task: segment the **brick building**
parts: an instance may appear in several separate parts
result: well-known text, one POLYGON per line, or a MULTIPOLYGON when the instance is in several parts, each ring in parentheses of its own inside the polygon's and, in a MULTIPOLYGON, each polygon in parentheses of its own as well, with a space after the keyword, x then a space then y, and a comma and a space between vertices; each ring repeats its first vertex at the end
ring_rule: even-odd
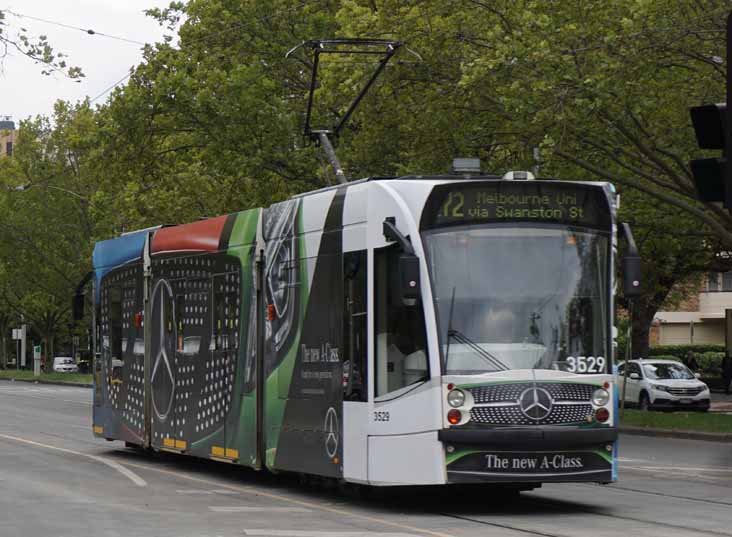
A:
POLYGON ((732 308, 732 272, 710 272, 705 276, 704 280, 697 293, 693 293, 674 311, 660 311, 656 313, 651 330, 651 345, 682 344, 718 344, 723 345, 725 341, 724 323, 725 317, 725 309, 732 308))
POLYGON ((0 157, 8 156, 12 156, 14 146, 18 131, 16 130, 15 123, 8 117, 0 117, 0 157))

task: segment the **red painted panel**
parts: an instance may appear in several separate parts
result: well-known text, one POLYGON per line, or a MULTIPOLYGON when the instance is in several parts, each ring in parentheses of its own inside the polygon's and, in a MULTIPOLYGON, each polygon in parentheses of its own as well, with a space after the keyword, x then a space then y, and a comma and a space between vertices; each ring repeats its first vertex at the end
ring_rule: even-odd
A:
POLYGON ((220 239, 227 217, 227 215, 172 227, 162 228, 155 233, 152 244, 152 252, 157 253, 171 251, 214 251, 218 249, 220 239))

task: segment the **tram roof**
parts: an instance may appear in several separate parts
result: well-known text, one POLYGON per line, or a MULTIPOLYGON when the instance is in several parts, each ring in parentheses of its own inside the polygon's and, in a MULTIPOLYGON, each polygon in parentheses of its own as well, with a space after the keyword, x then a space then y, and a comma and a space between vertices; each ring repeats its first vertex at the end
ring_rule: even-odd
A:
POLYGON ((301 198, 311 195, 338 189, 371 182, 392 181, 422 181, 430 183, 482 181, 504 181, 514 183, 557 182, 600 186, 601 185, 611 184, 606 182, 588 181, 570 181, 546 177, 542 178, 527 180, 520 180, 504 179, 502 176, 490 174, 480 174, 476 175, 462 174, 436 174, 432 175, 381 176, 368 177, 347 182, 328 186, 318 189, 293 195, 291 199, 301 198))

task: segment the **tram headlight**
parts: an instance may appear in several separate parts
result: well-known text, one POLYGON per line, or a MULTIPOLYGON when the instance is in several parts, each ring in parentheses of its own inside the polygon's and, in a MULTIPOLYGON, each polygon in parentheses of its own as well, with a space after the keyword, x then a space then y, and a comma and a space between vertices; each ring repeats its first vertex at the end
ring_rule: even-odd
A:
POLYGON ((465 395, 463 391, 459 389, 455 389, 448 392, 447 399, 449 405, 454 408, 461 407, 465 402, 465 395))
POLYGON ((452 409, 448 411, 447 415, 447 419, 450 424, 455 425, 459 424, 462 419, 462 414, 459 410, 453 409, 452 409))
POLYGON ((596 406, 604 406, 608 403, 609 399, 609 395, 608 391, 603 388, 598 388, 600 389, 595 390, 592 396, 592 403, 596 406))

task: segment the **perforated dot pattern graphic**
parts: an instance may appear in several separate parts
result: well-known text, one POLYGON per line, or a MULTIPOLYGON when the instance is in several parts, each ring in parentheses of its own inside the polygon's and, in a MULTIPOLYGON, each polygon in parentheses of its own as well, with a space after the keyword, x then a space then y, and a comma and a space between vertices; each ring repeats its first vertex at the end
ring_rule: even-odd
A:
POLYGON ((590 402, 592 394, 597 387, 592 385, 579 383, 558 383, 537 383, 537 387, 546 390, 551 396, 554 404, 549 415, 540 420, 534 420, 529 418, 522 413, 517 402, 522 393, 526 390, 534 387, 534 383, 515 383, 491 385, 468 388, 474 399, 476 405, 492 404, 496 406, 476 406, 471 409, 471 422, 475 423, 501 425, 538 425, 577 424, 586 422, 588 416, 592 415, 593 408, 590 402))
POLYGON ((175 318, 178 342, 174 360, 175 389, 173 411, 165 422, 156 421, 155 429, 165 436, 193 441, 208 436, 222 427, 230 409, 236 375, 236 358, 240 343, 239 330, 241 303, 240 263, 236 259, 220 254, 185 257, 172 257, 153 260, 155 278, 165 278, 171 286, 175 299, 175 318))
POLYGON ((116 410, 124 425, 140 437, 143 431, 143 377, 142 372, 144 356, 144 346, 135 343, 142 340, 142 326, 136 326, 134 320, 136 314, 142 312, 141 287, 141 265, 135 264, 111 272, 104 278, 100 292, 100 341, 103 377, 109 404, 116 410))
MULTIPOLYGON (((523 391, 534 386, 533 383, 513 383, 509 384, 502 384, 474 387, 468 389, 477 404, 504 402, 515 402, 523 391)), ((550 394, 554 401, 589 401, 594 391, 597 387, 589 384, 573 383, 539 383, 537 386, 547 390, 550 394)))
POLYGON ((592 404, 574 404, 572 405, 554 405, 550 414, 545 418, 541 420, 533 420, 526 417, 521 411, 517 405, 512 406, 494 407, 474 407, 471 411, 471 421, 477 423, 504 425, 546 425, 569 424, 586 422, 587 416, 592 414, 592 404))

